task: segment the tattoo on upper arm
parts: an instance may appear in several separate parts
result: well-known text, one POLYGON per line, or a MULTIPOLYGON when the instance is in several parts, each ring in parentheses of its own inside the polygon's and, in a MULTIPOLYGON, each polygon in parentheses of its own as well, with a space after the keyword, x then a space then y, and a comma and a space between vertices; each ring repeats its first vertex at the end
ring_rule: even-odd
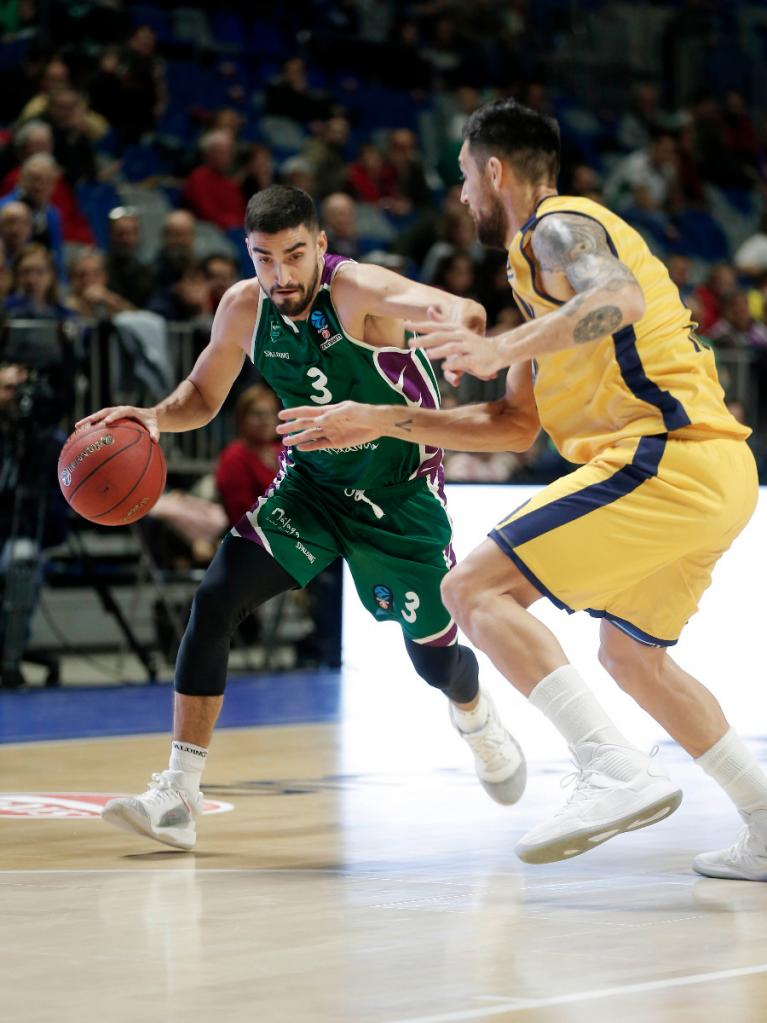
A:
POLYGON ((607 242, 607 235, 601 225, 583 216, 564 213, 544 216, 534 230, 532 237, 533 252, 543 272, 564 273, 576 294, 597 286, 616 291, 632 283, 637 284, 636 279, 630 269, 613 254, 607 242))

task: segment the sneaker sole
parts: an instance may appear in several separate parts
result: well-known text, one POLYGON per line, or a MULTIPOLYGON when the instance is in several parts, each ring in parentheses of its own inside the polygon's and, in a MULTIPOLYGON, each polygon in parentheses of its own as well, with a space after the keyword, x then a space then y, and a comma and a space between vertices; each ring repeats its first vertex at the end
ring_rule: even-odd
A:
POLYGON ((196 841, 196 834, 192 837, 191 841, 169 831, 157 832, 152 828, 151 824, 145 816, 128 804, 122 803, 117 805, 107 805, 102 812, 102 819, 113 826, 125 831, 141 834, 162 844, 184 851, 188 851, 192 849, 196 841))
POLYGON ((582 854, 619 835, 653 825, 666 818, 678 808, 682 801, 682 790, 676 790, 671 793, 633 812, 625 817, 615 820, 581 831, 558 837, 552 841, 528 847, 517 845, 515 852, 522 861, 531 864, 541 864, 570 859, 582 854))
POLYGON ((496 803, 506 806, 512 805, 520 800, 526 788, 527 776, 527 767, 525 758, 521 748, 514 738, 510 737, 519 754, 521 761, 517 768, 508 778, 498 781, 491 781, 479 778, 484 790, 496 803))
POLYGON ((697 859, 692 862, 693 869, 702 876, 717 879, 759 882, 767 882, 767 872, 751 875, 742 872, 738 872, 733 869, 725 867, 720 868, 708 866, 700 863, 697 859))

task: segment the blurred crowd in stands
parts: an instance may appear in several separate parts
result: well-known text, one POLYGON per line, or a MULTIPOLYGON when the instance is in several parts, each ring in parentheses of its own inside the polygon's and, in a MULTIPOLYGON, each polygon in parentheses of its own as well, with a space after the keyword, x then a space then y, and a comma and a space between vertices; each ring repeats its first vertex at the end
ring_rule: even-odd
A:
MULTIPOLYGON (((128 3, 117 0, 19 0, 3 5, 0 48, 0 302, 5 318, 118 323, 151 362, 153 346, 167 324, 193 324, 204 335, 224 291, 241 276, 252 274, 241 232, 245 203, 254 192, 275 182, 297 185, 315 197, 332 251, 375 263, 484 303, 492 332, 521 322, 506 282, 504 253, 482 250, 460 195, 457 156, 465 117, 486 99, 508 94, 559 119, 564 147, 560 191, 589 197, 616 210, 643 235, 667 266, 703 336, 717 351, 723 384, 733 412, 755 428, 755 448, 762 455, 767 344, 767 123, 765 119, 767 7, 720 0, 680 0, 639 4, 586 0, 475 0, 469 5, 446 0, 299 0, 286 6, 247 2, 128 3)), ((448 455, 448 479, 545 482, 564 467, 544 437, 529 454, 448 455)), ((458 391, 443 386, 446 403, 496 397, 503 377, 486 384, 465 377, 458 391)), ((173 384, 178 367, 165 366, 157 379, 173 384)), ((230 450, 223 473, 237 463, 230 450)))

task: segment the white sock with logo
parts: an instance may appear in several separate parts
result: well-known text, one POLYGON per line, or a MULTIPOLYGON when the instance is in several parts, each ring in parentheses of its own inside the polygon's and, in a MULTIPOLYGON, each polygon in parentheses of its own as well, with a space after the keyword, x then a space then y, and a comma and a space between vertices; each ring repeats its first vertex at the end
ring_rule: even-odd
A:
POLYGON ((168 770, 174 774, 174 783, 193 795, 199 794, 201 777, 208 752, 206 749, 181 740, 173 740, 172 744, 168 770))
POLYGON ((479 731, 486 724, 489 714, 489 707, 488 702, 480 689, 478 703, 473 710, 464 710, 451 700, 454 723, 461 733, 467 734, 479 731))
POLYGON ((721 786, 741 813, 750 813, 756 810, 767 810, 767 777, 744 742, 730 729, 715 744, 694 761, 721 786))
POLYGON ((529 702, 544 714, 565 739, 569 746, 575 748, 584 743, 608 744, 626 748, 633 751, 633 747, 613 723, 575 668, 569 663, 552 672, 538 683, 529 696, 529 702))

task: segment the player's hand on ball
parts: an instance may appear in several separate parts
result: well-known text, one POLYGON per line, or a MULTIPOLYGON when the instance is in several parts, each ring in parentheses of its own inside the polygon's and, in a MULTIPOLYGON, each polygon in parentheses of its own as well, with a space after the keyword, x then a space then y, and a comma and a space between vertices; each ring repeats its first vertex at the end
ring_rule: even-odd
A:
POLYGON ((104 408, 85 417, 75 424, 75 429, 79 430, 100 424, 109 425, 115 421, 124 418, 136 420, 146 428, 153 442, 159 442, 160 433, 156 411, 154 409, 129 406, 117 406, 104 408))
POLYGON ((338 404, 322 406, 306 406, 280 410, 278 415, 282 422, 276 427, 285 445, 295 447, 302 451, 320 450, 324 448, 348 448, 364 444, 377 439, 380 435, 376 420, 376 408, 345 400, 338 404))
POLYGON ((443 359, 443 372, 450 383, 447 373, 467 372, 480 379, 487 380, 493 379, 504 364, 500 356, 494 339, 485 337, 456 324, 431 320, 417 323, 406 321, 405 328, 414 331, 417 336, 409 342, 411 348, 423 348, 431 360, 443 359))

